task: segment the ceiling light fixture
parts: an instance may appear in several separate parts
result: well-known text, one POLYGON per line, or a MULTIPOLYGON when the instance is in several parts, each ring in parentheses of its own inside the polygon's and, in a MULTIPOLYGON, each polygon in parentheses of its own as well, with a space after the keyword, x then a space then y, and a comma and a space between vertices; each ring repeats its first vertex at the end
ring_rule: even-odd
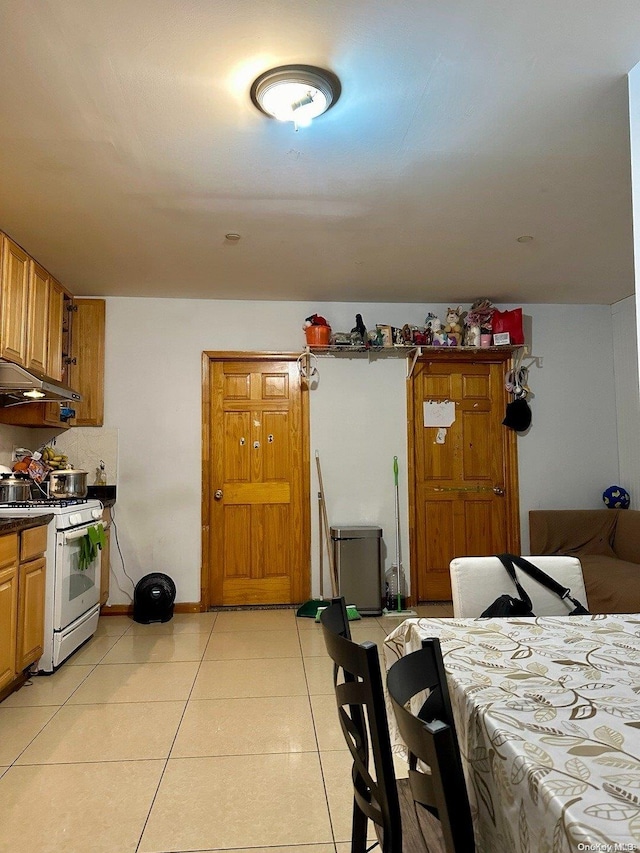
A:
POLYGON ((259 76, 254 82, 250 91, 251 98, 256 107, 269 116, 281 121, 292 121, 296 131, 301 127, 309 126, 312 120, 330 109, 337 101, 341 92, 340 80, 332 72, 312 66, 302 65, 287 65, 272 69, 259 76))
POLYGON ((530 235, 523 235, 516 238, 518 242, 523 243, 525 243, 530 242, 534 240, 534 237, 530 235))

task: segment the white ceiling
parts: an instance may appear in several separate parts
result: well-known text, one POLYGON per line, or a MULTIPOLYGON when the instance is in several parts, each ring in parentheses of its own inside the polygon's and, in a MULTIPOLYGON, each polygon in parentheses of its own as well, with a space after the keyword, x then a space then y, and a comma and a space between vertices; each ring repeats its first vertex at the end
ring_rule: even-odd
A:
POLYGON ((640 60, 640 1, 629 0, 321 0, 0 0, 0 225, 76 294, 341 301, 466 302, 485 295, 497 302, 612 303, 634 291, 626 73, 640 60), (334 71, 343 83, 340 101, 309 128, 299 131, 263 116, 251 103, 248 92, 254 77, 270 67, 295 62, 318 65, 334 71), (223 239, 230 230, 243 235, 235 245, 223 239), (533 235, 533 242, 518 243, 519 235, 533 235))

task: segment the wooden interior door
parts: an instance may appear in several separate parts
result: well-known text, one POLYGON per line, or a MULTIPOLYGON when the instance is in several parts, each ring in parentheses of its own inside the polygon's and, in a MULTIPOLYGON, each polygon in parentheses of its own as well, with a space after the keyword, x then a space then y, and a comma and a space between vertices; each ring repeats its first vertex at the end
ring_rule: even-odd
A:
POLYGON ((205 486, 206 527, 208 531, 209 603, 215 605, 283 604, 299 603, 309 597, 310 576, 309 470, 307 396, 302 388, 295 359, 245 358, 210 359, 208 367, 209 429, 205 486))
POLYGON ((475 353, 455 355, 447 352, 417 361, 409 384, 410 528, 413 598, 422 601, 451 599, 449 564, 454 557, 512 552, 518 553, 520 548, 516 443, 516 433, 502 425, 508 396, 504 387, 504 377, 511 353, 489 353, 484 358, 475 353), (454 420, 450 427, 425 426, 425 402, 453 403, 454 420))

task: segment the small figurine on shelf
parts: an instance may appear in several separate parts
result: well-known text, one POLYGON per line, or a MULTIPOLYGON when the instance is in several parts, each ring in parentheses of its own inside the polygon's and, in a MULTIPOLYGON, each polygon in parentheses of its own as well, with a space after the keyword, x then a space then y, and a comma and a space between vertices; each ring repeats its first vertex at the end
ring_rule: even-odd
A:
POLYGON ((447 335, 443 328, 443 325, 438 317, 430 312, 425 321, 425 329, 427 345, 440 346, 446 346, 448 343, 447 335))
POLYGON ((481 329, 480 325, 476 323, 466 324, 464 328, 464 335, 463 340, 464 346, 473 347, 480 347, 481 341, 480 342, 481 329))
POLYGON ((378 326, 375 330, 368 331, 368 335, 369 347, 380 348, 384 347, 384 337, 381 330, 378 326))
POLYGON ((392 345, 395 347, 404 345, 403 344, 402 329, 399 327, 391 327, 391 331, 392 345))
POLYGON ((354 346, 369 346, 369 341, 366 327, 363 321, 361 314, 356 314, 356 325, 351 330, 351 341, 354 346))
POLYGON ((462 327, 460 323, 460 316, 462 312, 462 306, 455 308, 448 308, 444 330, 447 336, 447 344, 451 346, 460 346, 462 341, 462 327))
MULTIPOLYGON (((425 320, 425 344, 429 346, 434 345, 436 336, 441 334, 442 325, 438 317, 430 311, 425 320)), ((437 342, 440 344, 441 340, 437 342)))

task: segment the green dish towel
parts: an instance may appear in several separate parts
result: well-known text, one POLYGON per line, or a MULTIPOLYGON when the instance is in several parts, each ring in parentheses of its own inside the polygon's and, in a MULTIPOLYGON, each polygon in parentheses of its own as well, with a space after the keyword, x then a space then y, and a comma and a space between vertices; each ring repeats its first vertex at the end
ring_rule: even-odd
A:
POLYGON ((102 550, 106 542, 103 524, 98 525, 88 528, 87 532, 80 540, 80 550, 78 564, 79 571, 85 571, 97 557, 98 549, 102 550))

